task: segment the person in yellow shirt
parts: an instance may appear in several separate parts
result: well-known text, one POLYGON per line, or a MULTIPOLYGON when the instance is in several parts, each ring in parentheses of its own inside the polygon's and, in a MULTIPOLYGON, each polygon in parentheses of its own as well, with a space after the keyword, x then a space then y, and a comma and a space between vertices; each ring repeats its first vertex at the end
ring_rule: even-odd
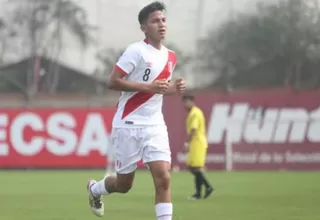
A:
POLYGON ((208 198, 214 190, 207 180, 204 175, 203 168, 205 165, 206 158, 208 145, 206 134, 206 127, 205 118, 203 112, 200 108, 196 106, 194 100, 194 96, 190 95, 183 95, 183 102, 184 106, 188 113, 186 120, 186 129, 188 137, 187 141, 185 143, 185 149, 188 153, 187 160, 187 165, 190 172, 194 175, 195 183, 196 193, 188 199, 201 199, 202 197, 201 193, 203 184, 205 187, 205 192, 203 198, 208 198))

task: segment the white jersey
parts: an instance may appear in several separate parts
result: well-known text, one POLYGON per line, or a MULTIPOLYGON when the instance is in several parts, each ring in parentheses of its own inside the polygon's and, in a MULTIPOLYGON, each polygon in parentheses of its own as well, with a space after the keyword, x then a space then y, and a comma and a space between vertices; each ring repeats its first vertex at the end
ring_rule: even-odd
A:
MULTIPOLYGON (((176 55, 173 51, 169 50, 164 46, 159 50, 150 45, 146 40, 130 45, 119 59, 115 67, 119 71, 125 75, 125 79, 129 81, 150 83, 155 80, 165 79, 166 80, 171 80, 173 70, 176 64, 176 55)), ((162 112, 163 95, 150 93, 138 92, 122 92, 117 107, 117 111, 113 120, 113 127, 138 127, 150 125, 160 125, 165 124, 162 112)))

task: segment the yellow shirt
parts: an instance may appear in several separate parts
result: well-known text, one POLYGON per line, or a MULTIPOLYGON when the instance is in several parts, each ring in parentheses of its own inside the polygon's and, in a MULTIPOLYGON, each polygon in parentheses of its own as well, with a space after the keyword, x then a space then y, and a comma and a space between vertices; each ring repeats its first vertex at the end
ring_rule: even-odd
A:
POLYGON ((188 114, 186 121, 186 127, 187 133, 189 136, 193 128, 194 130, 195 128, 195 133, 192 138, 190 142, 190 145, 200 145, 206 148, 208 147, 206 135, 206 127, 205 118, 203 113, 201 109, 195 106, 194 105, 188 114))

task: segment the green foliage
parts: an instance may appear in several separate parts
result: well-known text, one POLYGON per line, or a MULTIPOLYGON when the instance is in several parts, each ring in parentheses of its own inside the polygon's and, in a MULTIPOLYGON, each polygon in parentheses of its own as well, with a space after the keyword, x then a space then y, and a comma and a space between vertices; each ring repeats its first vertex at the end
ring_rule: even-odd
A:
MULTIPOLYGON (((0 19, 0 37, 3 29, 6 28, 10 30, 9 35, 4 36, 3 40, 0 38, 0 62, 4 56, 10 53, 16 52, 16 56, 22 58, 29 57, 30 66, 16 75, 16 79, 3 81, 1 88, 6 89, 6 82, 10 88, 15 87, 23 81, 23 85, 19 89, 23 88, 25 93, 31 97, 36 91, 36 87, 34 77, 36 76, 32 67, 35 62, 33 58, 35 55, 47 57, 54 61, 58 59, 61 51, 65 47, 65 34, 66 30, 83 49, 93 43, 92 33, 96 28, 89 25, 86 10, 78 5, 75 1, 69 0, 30 0, 26 1, 12 0, 2 6, 7 13, 0 19), (21 80, 28 77, 28 80, 21 80)), ((52 62, 50 66, 44 68, 47 73, 53 75, 52 80, 45 84, 50 93, 55 93, 61 83, 59 73, 58 62, 52 62)), ((79 85, 75 88, 85 88, 86 86, 79 85)))
POLYGON ((221 26, 219 29, 211 30, 207 38, 203 40, 201 52, 202 67, 207 71, 217 74, 219 76, 212 86, 223 87, 229 86, 236 87, 280 87, 289 82, 293 86, 297 88, 320 86, 320 76, 317 70, 319 68, 320 56, 320 12, 315 0, 313 6, 311 1, 297 0, 283 0, 276 4, 257 4, 257 13, 249 14, 239 14, 236 19, 230 20, 221 26))
POLYGON ((121 49, 117 50, 112 48, 105 48, 97 52, 96 57, 96 58, 99 63, 101 67, 100 69, 96 71, 97 76, 103 78, 107 79, 113 68, 116 63, 125 50, 126 49, 121 49))
POLYGON ((94 41, 91 35, 91 31, 95 29, 88 24, 87 12, 75 2, 68 0, 29 0, 22 3, 19 1, 13 1, 11 4, 13 8, 13 12, 9 20, 19 29, 21 29, 20 34, 28 37, 33 36, 37 39, 30 39, 32 40, 36 40, 38 44, 37 46, 43 46, 41 40, 44 40, 54 42, 54 40, 61 40, 61 36, 59 32, 64 29, 70 32, 75 39, 77 39, 82 46, 86 46, 94 41))

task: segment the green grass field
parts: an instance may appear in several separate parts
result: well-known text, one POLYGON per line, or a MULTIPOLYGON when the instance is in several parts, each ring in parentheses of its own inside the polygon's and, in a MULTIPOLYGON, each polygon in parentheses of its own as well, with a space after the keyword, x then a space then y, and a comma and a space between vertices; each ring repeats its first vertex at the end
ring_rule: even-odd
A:
MULTIPOLYGON (((193 179, 188 173, 172 173, 172 187, 174 207, 174 215, 173 220, 295 220, 316 220, 320 218, 320 173, 298 173, 282 172, 276 173, 209 173, 208 177, 216 188, 214 195, 207 200, 195 201, 190 201, 186 199, 193 191, 193 179)), ((104 172, 100 171, 0 171, 0 220, 82 220, 99 219, 91 214, 87 200, 86 187, 87 179, 92 177, 100 179, 104 172)), ((130 193, 126 195, 115 194, 105 198, 105 216, 100 219, 121 220, 154 220, 153 188, 151 179, 147 172, 138 172, 134 187, 130 193)))

